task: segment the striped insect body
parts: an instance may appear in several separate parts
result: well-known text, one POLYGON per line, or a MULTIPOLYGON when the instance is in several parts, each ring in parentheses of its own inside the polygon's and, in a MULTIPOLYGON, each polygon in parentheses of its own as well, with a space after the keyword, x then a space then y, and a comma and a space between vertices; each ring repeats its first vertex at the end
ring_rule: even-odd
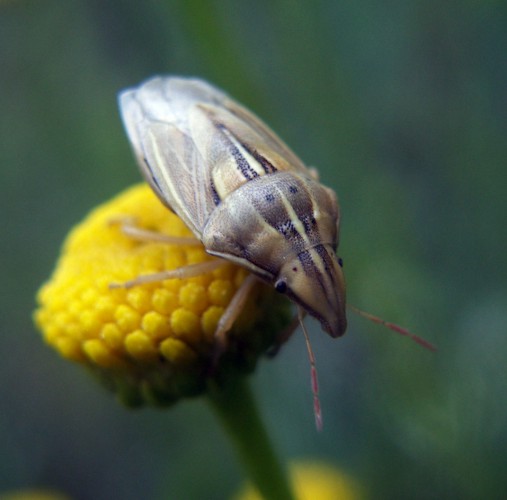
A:
POLYGON ((345 299, 345 283, 340 263, 336 256, 340 216, 338 203, 334 192, 320 184, 311 170, 257 117, 218 89, 201 80, 172 77, 155 77, 136 88, 124 91, 120 96, 120 107, 124 123, 143 174, 163 203, 180 216, 210 254, 239 264, 289 297, 305 311, 319 320, 324 330, 333 337, 342 336, 346 328, 345 299))
MULTIPOLYGON (((156 77, 120 94, 120 108, 124 124, 142 172, 161 201, 184 221, 209 254, 241 265, 253 274, 246 279, 219 320, 215 334, 218 357, 226 341, 226 336, 245 302, 256 277, 270 284, 298 305, 298 319, 305 336, 310 362, 316 424, 319 430, 322 425, 315 360, 303 321, 306 312, 319 320, 324 330, 333 337, 344 335, 347 325, 345 309, 345 283, 340 259, 336 255, 339 239, 340 211, 335 193, 318 182, 314 171, 307 168, 295 154, 256 116, 215 87, 201 80, 175 77, 156 77)), ((201 263, 138 278, 126 283, 112 286, 132 286, 164 279, 195 276, 212 270, 221 264, 217 258, 214 262, 201 263)), ((431 351, 436 349, 433 345, 402 327, 350 306, 354 312, 410 338, 431 351)), ((150 232, 127 226, 123 230, 133 237, 174 243, 173 239, 159 234, 146 236, 150 232)))
POLYGON ((248 183, 228 196, 214 211, 203 231, 202 240, 209 253, 237 262, 269 282, 321 321, 325 330, 335 337, 341 335, 345 329, 345 315, 330 319, 330 310, 341 312, 341 302, 344 296, 344 289, 340 280, 341 269, 335 255, 336 221, 333 211, 336 206, 328 191, 315 181, 287 172, 270 175, 248 183), (324 206, 316 214, 312 209, 312 200, 318 197, 324 206))

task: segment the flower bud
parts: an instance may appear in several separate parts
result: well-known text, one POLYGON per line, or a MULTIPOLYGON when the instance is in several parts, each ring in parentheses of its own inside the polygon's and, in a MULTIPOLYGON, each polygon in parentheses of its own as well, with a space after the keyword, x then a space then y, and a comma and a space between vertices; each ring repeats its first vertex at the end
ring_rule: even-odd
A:
POLYGON ((139 228, 177 237, 188 238, 193 236, 180 219, 160 203, 149 187, 143 184, 132 188, 96 209, 69 234, 52 277, 39 291, 35 322, 42 332, 46 342, 64 357, 87 366, 95 373, 126 403, 133 406, 145 404, 165 405, 173 403, 182 397, 195 396, 205 391, 210 381, 221 384, 227 377, 252 371, 260 355, 273 346, 289 320, 289 303, 269 286, 259 282, 255 284, 241 313, 228 333, 224 352, 217 358, 217 345, 214 335, 218 322, 237 290, 249 274, 245 269, 224 260, 221 266, 205 274, 183 279, 173 279, 111 289, 111 283, 124 283, 137 277, 211 260, 201 244, 185 244, 136 239, 122 232, 121 221, 132 221, 139 228))

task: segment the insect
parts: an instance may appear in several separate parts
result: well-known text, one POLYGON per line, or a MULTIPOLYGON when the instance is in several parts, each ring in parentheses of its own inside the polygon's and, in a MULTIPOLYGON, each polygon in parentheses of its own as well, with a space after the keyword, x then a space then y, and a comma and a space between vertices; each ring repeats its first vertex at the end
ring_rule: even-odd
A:
POLYGON ((239 264, 286 295, 306 312, 319 320, 324 330, 333 337, 340 337, 346 331, 345 284, 340 259, 336 257, 340 216, 338 201, 333 191, 319 183, 314 173, 256 116, 215 87, 201 80, 172 77, 155 77, 135 88, 122 92, 119 99, 123 121, 143 174, 161 201, 181 218, 203 244, 208 253, 239 264))
MULTIPOLYGON (((227 332, 234 322, 256 277, 270 284, 299 306, 299 322, 305 334, 311 365, 315 415, 318 429, 322 426, 319 403, 315 361, 302 320, 305 313, 315 317, 332 338, 344 335, 347 326, 345 284, 341 260, 336 255, 339 239, 340 211, 337 197, 333 191, 319 183, 316 173, 305 166, 275 133, 257 117, 222 91, 202 80, 176 77, 154 77, 137 87, 123 91, 119 97, 122 118, 139 165, 147 181, 163 203, 183 220, 209 254, 243 266, 253 274, 242 285, 219 321, 215 335, 219 347, 225 345, 227 332)), ((198 275, 220 265, 222 261, 217 260, 134 279, 123 286, 128 286, 165 279, 198 275)), ((433 351, 433 346, 405 329, 352 307, 355 312, 411 338, 433 351)), ((133 236, 172 240, 127 226, 123 229, 133 236)))

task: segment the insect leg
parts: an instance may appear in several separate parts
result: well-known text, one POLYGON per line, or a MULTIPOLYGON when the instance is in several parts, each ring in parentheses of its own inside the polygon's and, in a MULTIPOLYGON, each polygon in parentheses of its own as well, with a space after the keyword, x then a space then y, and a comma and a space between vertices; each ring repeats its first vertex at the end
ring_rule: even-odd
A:
POLYGON ((212 271, 220 266, 224 265, 224 261, 220 259, 214 259, 209 261, 208 261, 181 267, 171 270, 139 276, 131 280, 121 283, 113 283, 109 284, 109 289, 124 288, 131 288, 135 286, 171 279, 184 279, 201 275, 212 271))
POLYGON ((320 432, 323 426, 322 415, 320 403, 318 378, 315 357, 311 345, 308 333, 304 324, 303 320, 306 313, 299 305, 298 308, 298 318, 304 335, 308 353, 311 370, 311 384, 313 396, 314 408, 314 413, 316 428, 320 432))
POLYGON ((214 357, 214 363, 215 365, 224 350, 227 342, 227 334, 230 329, 241 312, 248 298, 248 295, 258 279, 253 275, 249 275, 243 282, 235 294, 219 320, 215 333, 216 345, 214 357))
POLYGON ((301 326, 304 336, 310 363, 311 377, 311 385, 313 397, 314 414, 317 431, 321 431, 323 424, 321 408, 320 403, 318 377, 315 358, 310 342, 309 336, 304 323, 304 319, 307 314, 305 310, 298 306, 297 313, 289 325, 277 338, 274 347, 270 349, 269 354, 271 356, 275 356, 279 349, 292 335, 299 325, 301 326))
POLYGON ((171 236, 160 232, 143 229, 138 226, 133 218, 126 217, 124 218, 110 220, 110 224, 119 224, 122 232, 127 236, 133 239, 142 241, 153 242, 158 242, 170 244, 191 245, 200 245, 201 243, 196 237, 185 237, 171 236))

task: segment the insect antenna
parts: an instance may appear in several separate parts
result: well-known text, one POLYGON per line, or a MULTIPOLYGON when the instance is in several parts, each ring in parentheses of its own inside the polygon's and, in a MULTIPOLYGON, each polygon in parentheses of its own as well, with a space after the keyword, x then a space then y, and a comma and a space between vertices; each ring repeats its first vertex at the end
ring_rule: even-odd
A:
POLYGON ((303 321, 304 320, 305 312, 298 306, 298 319, 304 335, 311 369, 311 384, 313 396, 314 410, 315 422, 317 431, 321 431, 323 427, 323 422, 319 394, 319 388, 315 357, 311 345, 308 333, 303 321))
POLYGON ((396 324, 386 321, 381 318, 359 309, 352 305, 348 304, 348 307, 355 313, 373 322, 374 323, 379 324, 399 334, 407 337, 423 347, 433 352, 437 351, 437 347, 425 339, 411 332, 407 329, 396 324))

